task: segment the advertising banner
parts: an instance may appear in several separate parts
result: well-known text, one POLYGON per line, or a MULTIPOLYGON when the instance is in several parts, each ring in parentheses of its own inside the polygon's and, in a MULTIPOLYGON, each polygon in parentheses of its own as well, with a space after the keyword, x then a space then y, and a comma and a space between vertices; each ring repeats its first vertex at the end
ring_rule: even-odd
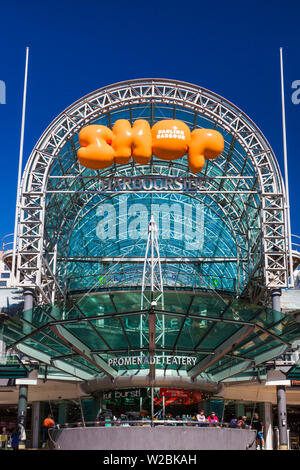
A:
POLYGON ((129 390, 123 389, 125 390, 115 390, 103 393, 104 404, 119 406, 120 405, 134 405, 139 404, 140 397, 144 398, 147 397, 147 389, 127 389, 129 390))

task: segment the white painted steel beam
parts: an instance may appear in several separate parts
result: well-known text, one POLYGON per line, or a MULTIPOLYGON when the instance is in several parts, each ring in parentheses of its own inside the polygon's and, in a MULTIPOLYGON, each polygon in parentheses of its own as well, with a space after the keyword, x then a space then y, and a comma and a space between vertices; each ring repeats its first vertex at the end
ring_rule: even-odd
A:
POLYGON ((194 378, 198 376, 201 372, 203 372, 217 362, 232 350, 234 350, 237 345, 251 334, 254 330, 254 326, 245 326, 241 328, 226 340, 217 348, 215 350, 213 356, 207 356, 192 368, 188 371, 188 375, 194 378))

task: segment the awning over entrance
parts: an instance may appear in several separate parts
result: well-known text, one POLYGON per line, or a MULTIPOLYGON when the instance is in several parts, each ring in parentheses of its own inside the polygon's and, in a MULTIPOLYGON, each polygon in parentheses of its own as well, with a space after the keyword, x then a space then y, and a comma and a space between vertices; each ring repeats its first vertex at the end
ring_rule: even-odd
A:
POLYGON ((97 292, 71 297, 64 302, 53 305, 41 305, 33 308, 30 322, 28 313, 13 317, 3 326, 3 338, 7 345, 16 348, 24 354, 37 360, 45 367, 47 364, 47 373, 60 371, 65 375, 87 380, 95 378, 144 377, 146 383, 150 365, 155 364, 156 377, 181 377, 191 380, 208 380, 214 382, 221 382, 248 369, 252 369, 281 354, 299 337, 300 327, 291 317, 262 306, 257 306, 229 297, 225 298, 213 293, 202 293, 175 291, 166 291, 164 295, 164 310, 156 309, 140 311, 141 292, 133 291, 127 292, 97 292), (155 342, 154 353, 149 351, 149 315, 155 315, 155 342))

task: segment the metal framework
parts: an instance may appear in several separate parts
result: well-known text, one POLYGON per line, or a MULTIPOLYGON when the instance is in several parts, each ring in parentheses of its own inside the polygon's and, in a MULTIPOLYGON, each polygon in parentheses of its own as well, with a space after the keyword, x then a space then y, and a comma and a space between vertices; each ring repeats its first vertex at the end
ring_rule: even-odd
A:
MULTIPOLYGON (((47 129, 37 143, 26 165, 19 194, 16 259, 15 286, 35 289, 40 302, 52 303, 64 294, 66 289, 64 282, 67 264, 61 260, 63 247, 67 248, 74 227, 78 227, 90 210, 90 204, 95 194, 99 194, 98 185, 101 177, 131 174, 143 174, 143 169, 133 163, 119 167, 114 167, 97 174, 85 171, 77 162, 75 137, 82 127, 105 117, 108 125, 126 108, 132 122, 133 110, 140 106, 147 107, 151 124, 156 120, 165 118, 164 110, 176 119, 179 108, 187 117, 186 121, 193 127, 201 127, 200 117, 217 129, 222 130, 226 140, 225 158, 209 163, 203 175, 203 187, 190 196, 200 200, 212 216, 224 220, 236 242, 238 277, 245 275, 248 281, 242 292, 253 301, 259 297, 265 288, 279 288, 288 286, 288 238, 285 208, 285 194, 279 167, 270 145, 255 124, 238 108, 223 98, 201 87, 181 82, 162 79, 144 79, 119 83, 101 89, 82 98, 59 115, 47 129), (65 145, 73 152, 73 158, 65 160, 65 145), (60 168, 59 174, 53 174, 52 169, 55 165, 60 168), (66 197, 63 206, 59 197, 66 197), (51 215, 55 213, 57 217, 56 222, 51 215), (253 175, 249 170, 249 164, 253 170, 253 175)), ((152 175, 160 174, 176 176, 190 174, 183 160, 170 163, 162 162, 149 168, 152 175)), ((174 253, 176 259, 172 262, 173 266, 188 268, 189 264, 174 253)), ((103 200, 113 198, 109 191, 103 195, 103 200)), ((118 261, 112 260, 110 266, 119 266, 118 261)), ((130 259, 130 265, 135 266, 135 259, 130 259)), ((211 237, 218 237, 212 229, 211 237)))
POLYGON ((161 263, 158 240, 158 230, 153 216, 151 216, 148 231, 148 237, 146 251, 144 261, 141 301, 141 310, 144 310, 144 302, 146 307, 154 306, 153 302, 155 302, 155 306, 160 305, 163 311, 164 308, 163 291, 163 283, 161 267, 161 263), (150 285, 150 300, 146 294, 146 286, 150 285))

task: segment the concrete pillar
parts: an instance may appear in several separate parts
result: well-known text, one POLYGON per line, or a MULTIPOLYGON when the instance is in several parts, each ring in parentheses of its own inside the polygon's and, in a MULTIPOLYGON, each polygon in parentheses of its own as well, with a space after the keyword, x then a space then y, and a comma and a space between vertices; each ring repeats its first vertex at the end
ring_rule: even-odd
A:
MULTIPOLYGON (((23 425, 26 430, 26 425, 27 405, 28 389, 28 385, 20 385, 19 387, 19 391, 18 412, 18 423, 23 425)), ((25 441, 20 439, 19 444, 19 448, 24 450, 26 443, 25 441)))
POLYGON ((18 423, 22 424, 25 428, 26 424, 27 405, 28 389, 28 385, 20 385, 19 387, 19 391, 18 412, 18 423))
POLYGON ((239 402, 238 402, 236 403, 235 404, 235 414, 238 419, 239 417, 240 416, 244 416, 245 414, 245 405, 243 403, 239 402))
POLYGON ((58 405, 58 424, 61 425, 62 425, 66 423, 67 409, 67 403, 65 402, 63 402, 58 405))
POLYGON ((265 449, 268 450, 273 450, 273 422, 272 407, 272 403, 265 402, 264 405, 264 429, 265 445, 265 449))
POLYGON ((0 364, 5 364, 6 362, 6 344, 3 340, 3 331, 4 327, 0 318, 0 364))
POLYGON ((32 448, 36 449, 39 448, 40 438, 40 428, 41 430, 40 421, 40 402, 32 402, 32 448))
POLYGON ((277 385, 277 394, 278 416, 279 439, 279 450, 288 450, 288 445, 287 424, 287 420, 286 397, 286 393, 285 386, 281 385, 277 385))
POLYGON ((208 417, 210 413, 211 409, 210 411, 210 400, 204 400, 203 403, 203 405, 201 409, 205 410, 204 411, 205 416, 208 417))
POLYGON ((272 318, 273 322, 274 323, 278 322, 281 318, 281 314, 280 316, 281 310, 281 289, 279 288, 277 289, 273 289, 271 292, 272 301, 273 319, 272 318))
POLYGON ((258 413, 261 420, 262 421, 264 422, 265 410, 265 408, 264 403, 258 403, 258 413))
MULTIPOLYGON (((34 292, 32 289, 26 288, 23 293, 24 299, 24 305, 23 314, 24 320, 26 320, 31 323, 32 323, 32 311, 34 303, 34 292)), ((24 323, 23 327, 23 331, 25 335, 30 334, 32 330, 31 326, 24 323)))
POLYGON ((103 392, 95 394, 94 399, 94 403, 95 417, 95 421, 100 414, 101 414, 103 407, 103 392))

